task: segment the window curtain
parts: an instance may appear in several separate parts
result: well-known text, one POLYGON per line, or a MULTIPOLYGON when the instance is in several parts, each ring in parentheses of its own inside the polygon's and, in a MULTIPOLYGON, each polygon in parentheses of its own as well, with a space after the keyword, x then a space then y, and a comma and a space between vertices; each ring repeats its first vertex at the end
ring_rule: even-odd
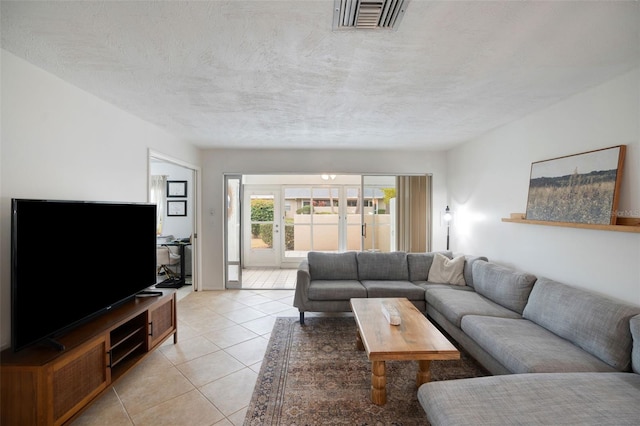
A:
POLYGON ((151 175, 150 194, 150 202, 157 204, 157 221, 156 219, 157 227, 157 235, 162 235, 164 213, 166 202, 166 187, 167 175, 151 175))
POLYGON ((397 203, 398 219, 397 246, 399 251, 414 252, 426 252, 431 250, 431 239, 429 234, 431 227, 431 176, 397 176, 397 203))

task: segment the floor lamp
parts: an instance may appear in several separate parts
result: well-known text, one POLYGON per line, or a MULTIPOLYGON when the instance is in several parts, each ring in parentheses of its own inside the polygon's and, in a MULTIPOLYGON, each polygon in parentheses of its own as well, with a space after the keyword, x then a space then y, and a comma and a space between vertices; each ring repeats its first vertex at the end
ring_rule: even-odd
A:
POLYGON ((452 215, 449 207, 447 204, 445 211, 445 215, 444 213, 443 219, 446 223, 447 229, 446 250, 449 250, 450 234, 450 224, 452 219, 452 215))

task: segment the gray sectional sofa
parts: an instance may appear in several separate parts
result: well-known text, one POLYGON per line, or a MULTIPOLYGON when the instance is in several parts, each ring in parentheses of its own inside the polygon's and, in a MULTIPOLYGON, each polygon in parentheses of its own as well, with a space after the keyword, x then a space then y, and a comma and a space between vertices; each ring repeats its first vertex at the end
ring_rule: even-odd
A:
MULTIPOLYGON (((405 297, 424 313, 426 311, 425 288, 431 287, 448 288, 454 285, 429 282, 427 277, 436 253, 376 252, 351 252, 337 253, 309 252, 306 260, 299 265, 297 272, 297 279, 293 305, 298 308, 300 315, 300 323, 304 324, 304 312, 351 312, 350 298, 397 297, 405 297)), ((487 260, 485 257, 466 256, 464 268, 464 277, 467 283, 472 282, 472 266, 477 259, 487 260)), ((439 252, 449 258, 453 258, 451 252, 439 252)), ((464 290, 466 286, 455 286, 464 290)))
MULTIPOLYGON (((537 278, 527 290, 526 275, 486 262, 477 262, 473 269, 476 291, 483 292, 477 285, 490 275, 496 288, 511 281, 513 290, 517 281, 523 286, 511 296, 512 308, 523 306, 519 303, 528 292, 523 308, 501 313, 493 307, 484 311, 471 308, 468 296, 460 293, 427 290, 428 315, 446 330, 479 361, 497 376, 429 383, 419 387, 418 397, 431 425, 502 425, 525 424, 548 425, 566 424, 617 425, 640 425, 640 325, 640 307, 631 305, 544 278, 537 278)), ((504 300, 497 302, 494 294, 476 295, 503 306, 504 300)))
POLYGON ((427 383, 418 388, 418 398, 431 425, 501 425, 524 424, 549 425, 568 424, 619 425, 640 424, 640 306, 623 303, 601 295, 491 262, 484 258, 467 256, 464 268, 465 285, 438 284, 427 280, 434 253, 311 253, 299 269, 294 304, 300 310, 300 322, 304 323, 304 311, 350 311, 349 297, 407 297, 495 376, 427 383), (421 300, 415 286, 423 291, 421 300))

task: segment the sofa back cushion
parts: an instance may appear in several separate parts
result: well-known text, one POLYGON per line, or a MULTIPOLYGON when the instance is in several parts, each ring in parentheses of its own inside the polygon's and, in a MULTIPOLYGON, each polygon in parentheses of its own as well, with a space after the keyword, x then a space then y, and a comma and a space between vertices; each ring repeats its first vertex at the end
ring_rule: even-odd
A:
POLYGON ((466 259, 464 269, 464 277, 466 285, 473 288, 474 286, 473 272, 472 268, 475 261, 479 260, 488 261, 488 258, 483 256, 472 256, 466 255, 465 257, 466 259))
POLYGON ((536 280, 535 276, 525 272, 517 271, 511 268, 482 260, 476 260, 473 264, 473 286, 476 292, 493 301, 521 315, 525 307, 532 288, 536 280))
POLYGON ((357 252, 358 276, 360 280, 393 280, 400 281, 409 279, 407 256, 407 252, 392 252, 388 253, 374 252, 357 252))
POLYGON ((640 315, 636 315, 630 319, 630 329, 632 336, 633 341, 632 346, 632 369, 634 373, 640 374, 640 315))
MULTIPOLYGON (((427 281, 429 272, 436 252, 428 252, 424 253, 407 253, 407 257, 409 276, 409 281, 427 281)), ((446 252, 438 252, 452 260, 452 253, 448 251, 446 252)))
POLYGON ((310 280, 358 280, 358 267, 356 257, 356 252, 331 253, 317 252, 308 252, 308 261, 310 280))
POLYGON ((630 371, 631 365, 632 338, 630 327, 630 319, 634 316, 640 314, 640 307, 630 305, 615 301, 606 297, 544 278, 539 278, 534 286, 523 314, 523 317, 538 324, 559 336, 570 341, 620 371, 630 371))

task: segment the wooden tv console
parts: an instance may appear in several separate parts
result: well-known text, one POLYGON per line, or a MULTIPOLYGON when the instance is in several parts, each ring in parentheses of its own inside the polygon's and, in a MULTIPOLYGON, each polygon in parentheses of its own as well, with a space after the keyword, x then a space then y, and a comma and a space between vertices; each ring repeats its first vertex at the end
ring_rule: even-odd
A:
MULTIPOLYGON (((137 297, 57 338, 58 342, 66 347, 61 351, 46 345, 36 345, 17 352, 8 349, 0 353, 1 411, 0 425, 62 425, 77 417, 85 407, 153 350, 172 335, 175 344, 177 340, 176 291, 172 289, 156 289, 162 292, 161 296, 137 297)), ((34 321, 46 321, 46 318, 34 318, 34 321)))

